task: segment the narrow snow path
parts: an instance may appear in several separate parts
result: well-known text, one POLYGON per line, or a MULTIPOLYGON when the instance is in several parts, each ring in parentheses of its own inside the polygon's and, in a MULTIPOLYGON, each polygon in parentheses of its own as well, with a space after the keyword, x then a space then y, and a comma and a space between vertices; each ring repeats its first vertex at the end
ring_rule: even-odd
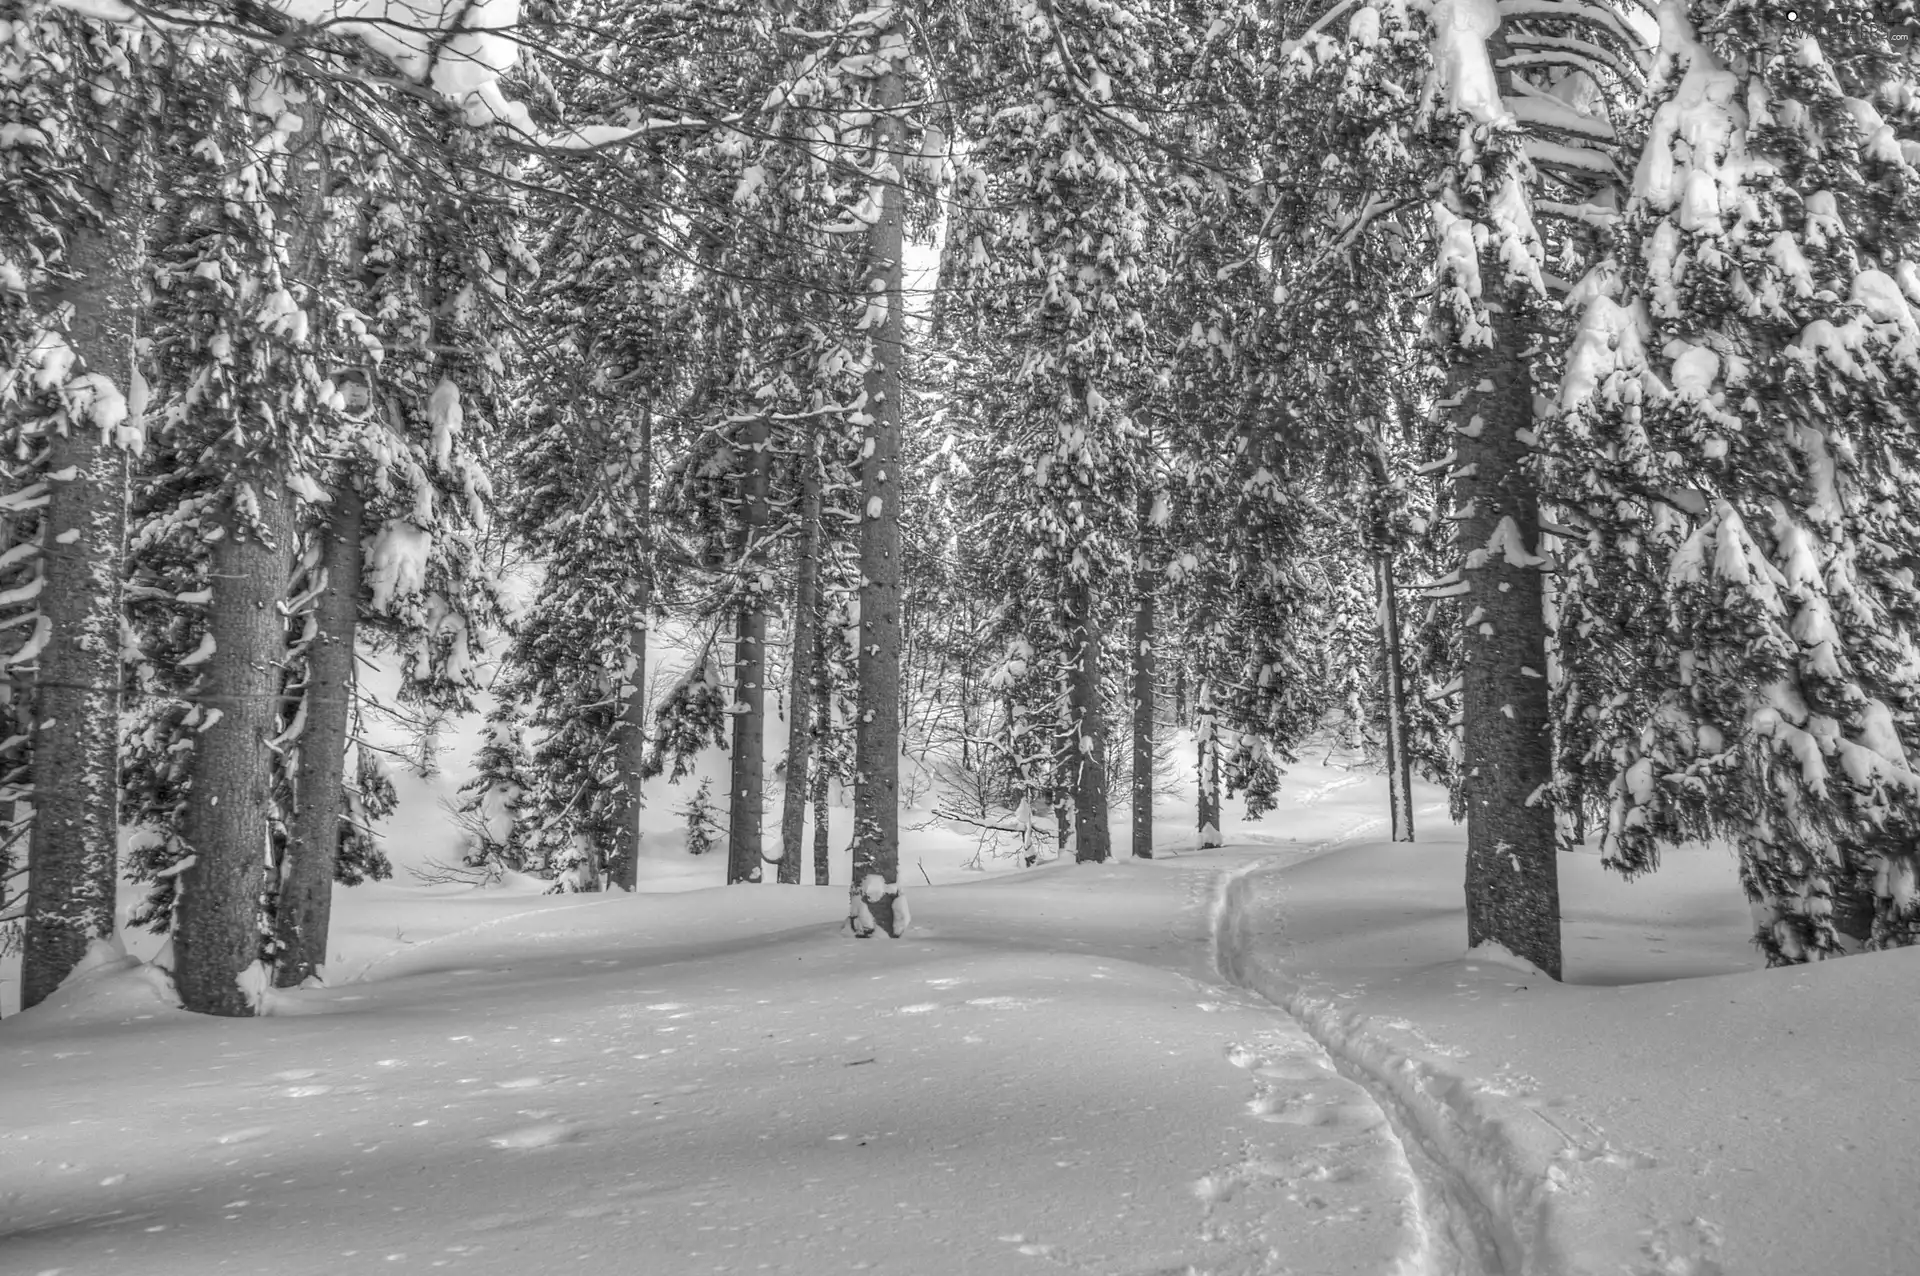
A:
POLYGON ((626 897, 491 918, 383 958, 373 980, 292 995, 262 1021, 212 1021, 165 1008, 141 972, 103 975, 0 1027, 0 1269, 33 1273, 338 1273, 410 1271, 633 1273, 894 1271, 915 1276, 1057 1270, 1126 1275, 1439 1271, 1427 1196, 1377 1104, 1294 1021, 1215 974, 1225 885, 1250 864, 1298 859, 1310 842, 1094 867, 1067 866, 915 892, 916 929, 906 940, 855 942, 838 933, 839 889, 787 888, 626 897))

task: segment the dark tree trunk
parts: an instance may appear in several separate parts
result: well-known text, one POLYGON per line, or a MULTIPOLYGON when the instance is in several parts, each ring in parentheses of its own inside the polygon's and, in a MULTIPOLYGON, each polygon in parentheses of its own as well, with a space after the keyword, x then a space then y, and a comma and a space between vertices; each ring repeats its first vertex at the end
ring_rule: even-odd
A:
POLYGON ((805 833, 805 808, 809 793, 809 769, 816 730, 814 719, 816 664, 820 627, 818 592, 821 500, 821 476, 812 447, 800 458, 801 482, 800 533, 795 565, 796 581, 792 621, 789 696, 789 736, 781 836, 782 850, 777 876, 781 883, 800 883, 805 833))
MULTIPOLYGON (((859 559, 861 573, 851 880, 853 932, 862 938, 873 933, 863 920, 861 902, 877 927, 897 936, 895 909, 898 887, 898 813, 900 646, 900 513, 899 476, 904 320, 902 292, 903 192, 896 178, 884 182, 881 215, 868 236, 867 293, 886 296, 886 316, 872 336, 871 362, 864 379, 866 419, 861 464, 859 559)), ((876 135, 875 162, 886 173, 906 146, 904 123, 893 113, 903 101, 904 83, 900 64, 896 59, 878 81, 876 135)))
POLYGON ((1066 755, 1074 809, 1075 855, 1076 862, 1103 862, 1111 853, 1107 799, 1106 726, 1101 695, 1101 635, 1091 583, 1083 580, 1071 583, 1066 590, 1066 618, 1070 655, 1067 703, 1071 736, 1066 755))
POLYGON ((241 1017, 255 1012, 238 979, 259 957, 261 891, 269 831, 270 742, 279 729, 278 703, 286 634, 280 607, 287 593, 293 521, 292 497, 279 478, 255 474, 251 481, 259 500, 260 529, 227 514, 220 523, 225 533, 210 546, 213 593, 209 622, 215 648, 192 699, 217 721, 197 732, 183 823, 184 839, 194 863, 179 874, 180 892, 174 931, 176 985, 187 1010, 241 1017))
POLYGON ((334 491, 334 514, 326 530, 321 565, 327 581, 314 606, 316 631, 307 651, 306 718, 299 740, 290 835, 275 904, 275 933, 280 946, 274 980, 279 987, 296 987, 326 964, 332 889, 345 809, 344 758, 351 714, 359 598, 361 590, 364 499, 350 480, 334 491))
MULTIPOLYGON (((1130 660, 1131 669, 1132 733, 1131 786, 1132 812, 1131 851, 1136 858, 1153 858, 1154 757, 1154 671, 1153 648, 1155 599, 1153 573, 1142 563, 1136 573, 1130 660)), ((1141 527, 1146 527, 1152 503, 1151 493, 1143 492, 1140 497, 1141 527)))
MULTIPOLYGON (((125 450, 85 421, 47 438, 50 495, 42 516, 40 608, 50 637, 38 658, 32 732, 34 818, 28 851, 29 883, 21 975, 22 1007, 39 1003, 69 975, 93 941, 112 937, 116 926, 118 791, 117 760, 120 669, 121 569, 125 546, 128 468, 125 450)), ((135 209, 94 230, 74 233, 70 250, 75 277, 85 282, 67 338, 89 372, 102 376, 131 395, 142 243, 135 209)))
MULTIPOLYGON (((1492 345, 1453 351, 1447 379, 1455 417, 1455 500, 1466 517, 1459 523, 1467 606, 1464 640, 1464 785, 1468 816, 1466 891, 1470 947, 1494 940, 1558 980, 1562 970, 1553 808, 1548 793, 1551 759, 1542 574, 1538 560, 1539 512, 1524 434, 1532 427, 1532 384, 1523 351, 1529 330, 1511 308, 1517 289, 1489 304, 1492 345)), ((1498 279, 1505 268, 1492 252, 1482 252, 1483 279, 1498 279)))
POLYGON ((646 665, 652 581, 651 458, 651 405, 642 407, 634 450, 634 516, 640 528, 640 558, 634 578, 628 637, 628 671, 622 674, 624 693, 614 750, 619 782, 625 790, 618 813, 609 874, 610 884, 630 893, 637 888, 637 864, 641 841, 639 819, 643 804, 643 773, 648 742, 647 719, 646 665))
POLYGON ((832 688, 827 656, 825 623, 820 623, 814 629, 814 665, 815 673, 811 705, 815 760, 811 780, 811 799, 813 807, 813 859, 815 885, 829 885, 830 831, 830 791, 831 777, 824 758, 824 751, 831 730, 832 688))
POLYGON ((734 662, 735 703, 733 714, 728 871, 728 884, 762 881, 763 868, 762 830, 764 769, 766 600, 759 584, 760 541, 767 522, 768 451, 769 423, 762 415, 744 424, 740 444, 745 453, 741 482, 742 551, 734 662))

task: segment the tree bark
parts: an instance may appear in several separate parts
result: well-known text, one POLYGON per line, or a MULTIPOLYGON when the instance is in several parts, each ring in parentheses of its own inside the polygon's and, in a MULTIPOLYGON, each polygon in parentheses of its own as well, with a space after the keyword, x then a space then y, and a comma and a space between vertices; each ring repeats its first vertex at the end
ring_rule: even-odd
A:
MULTIPOLYGON (((1387 514, 1391 480, 1384 444, 1376 435, 1367 454, 1372 482, 1371 499, 1372 508, 1368 536, 1369 548, 1374 560, 1383 680, 1383 701, 1386 723, 1386 764, 1389 786, 1391 841, 1415 841, 1410 790, 1411 762, 1407 738, 1407 718, 1392 533, 1387 514)), ((1393 395, 1394 407, 1404 421, 1408 408, 1403 396, 1393 395)))
POLYGON ((812 446, 800 457, 801 473, 800 535, 795 567, 796 579, 792 621, 789 694, 789 736, 781 838, 782 850, 777 876, 780 883, 800 883, 811 755, 817 728, 814 723, 816 662, 820 628, 818 593, 821 503, 821 477, 812 446))
POLYGON ((652 581, 651 458, 651 405, 641 409, 638 435, 633 445, 635 515, 640 531, 639 565, 633 583, 627 647, 628 669, 621 674, 625 690, 614 751, 619 782, 624 788, 611 855, 610 884, 631 893, 637 889, 637 863, 641 842, 639 819, 643 804, 643 776, 648 742, 647 719, 646 666, 652 581))
POLYGON ((1224 845, 1220 831, 1221 817, 1221 802, 1218 727, 1217 718, 1212 709, 1210 694, 1203 684, 1195 717, 1197 755, 1196 768, 1198 792, 1197 813, 1197 845, 1201 850, 1224 845))
MULTIPOLYGON (((22 1007, 38 1004, 68 976, 94 941, 112 937, 116 928, 121 577, 126 535, 128 467, 125 449, 87 422, 77 421, 46 439, 50 495, 43 514, 41 612, 50 636, 38 659, 32 733, 34 823, 30 832, 28 895, 21 977, 22 1007)), ((74 275, 85 282, 67 338, 87 372, 102 376, 132 397, 142 242, 137 211, 120 195, 98 229, 75 232, 69 248, 74 275)))
POLYGON ((213 593, 209 627, 216 647, 193 698, 204 715, 218 718, 197 733, 183 823, 184 840, 194 863, 179 874, 180 892, 174 931, 175 982, 186 1009, 215 1015, 246 1016, 255 1012, 238 979, 259 957, 261 888, 269 833, 269 741, 278 733, 280 669, 285 649, 285 623, 280 611, 288 586, 293 497, 278 476, 254 475, 251 482, 259 498, 260 528, 250 527, 230 512, 220 522, 225 533, 210 546, 213 593))
POLYGON ((1384 547, 1375 554, 1376 579, 1379 598, 1378 621, 1380 627, 1386 725, 1386 764, 1389 783, 1391 841, 1400 842, 1415 841, 1410 781, 1411 763, 1407 738, 1407 716, 1393 553, 1384 547))
MULTIPOLYGON (((1554 820, 1548 793, 1551 767, 1543 579, 1537 554, 1540 514, 1523 434, 1532 427, 1532 383, 1523 354, 1529 328, 1518 320, 1511 291, 1506 301, 1489 299, 1492 345, 1454 351, 1447 375, 1448 396, 1456 402, 1454 491, 1465 518, 1459 523, 1467 584, 1463 682, 1464 784, 1468 815, 1466 891, 1470 947, 1496 941, 1558 980, 1562 968, 1554 820)), ((1505 268, 1490 251, 1481 253, 1482 278, 1498 279, 1505 268)))
POLYGON ((814 663, 815 673, 812 706, 815 761, 811 781, 811 799, 813 807, 813 859, 815 885, 829 885, 830 831, 831 820, 829 803, 831 777, 823 759, 832 723, 832 687, 826 647, 827 633, 823 618, 814 630, 814 663))
POLYGON ((1068 669, 1068 712, 1071 735, 1067 755, 1074 809, 1075 855, 1076 862, 1104 862, 1111 852, 1107 797, 1107 734, 1100 687, 1102 634, 1096 614, 1092 583, 1081 579, 1070 584, 1066 592, 1066 621, 1071 657, 1068 669))
POLYGON ((349 729, 362 572, 364 498, 350 479, 333 492, 334 508, 321 561, 327 584, 315 603, 316 632, 307 650, 306 718, 298 743, 293 813, 274 911, 275 931, 279 946, 274 982, 281 987, 297 987, 326 965, 332 889, 345 809, 344 757, 349 729))
POLYGON ((876 927, 896 935, 895 904, 898 887, 898 818, 900 631, 899 455, 901 447, 904 314, 902 279, 904 197, 897 165, 906 145, 904 124, 895 113, 904 99, 904 71, 896 56, 877 83, 875 174, 883 189, 881 215, 869 234, 867 276, 868 296, 885 298, 886 315, 872 335, 871 361, 864 379, 865 421, 861 464, 859 559, 861 575, 855 753, 853 855, 851 878, 853 933, 864 938, 873 932, 862 919, 862 898, 876 927))
POLYGON ((759 583, 759 544, 767 519, 767 495, 769 422, 765 416, 757 416, 742 426, 741 446, 745 452, 741 481, 741 593, 738 603, 734 665, 735 702, 733 712, 728 870, 728 884, 761 882, 763 872, 762 829, 765 711, 765 597, 759 583))
MULTIPOLYGON (((1153 646, 1155 601, 1153 574, 1143 563, 1136 569, 1131 660, 1132 740, 1131 781, 1132 816, 1131 851, 1136 858, 1153 858, 1154 754, 1154 671, 1153 646)), ((1143 490, 1138 501, 1143 539, 1152 507, 1152 494, 1143 490)))

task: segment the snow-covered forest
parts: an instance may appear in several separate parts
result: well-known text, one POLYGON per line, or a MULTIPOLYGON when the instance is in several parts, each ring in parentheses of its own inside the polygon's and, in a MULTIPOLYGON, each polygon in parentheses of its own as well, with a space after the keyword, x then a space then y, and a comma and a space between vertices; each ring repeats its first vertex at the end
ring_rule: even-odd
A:
POLYGON ((1912 1260, 1912 967, 1920 898, 1920 11, 1889 0, 0 0, 0 1067, 0 1269, 57 1272, 513 1270, 572 1249, 578 1271, 1313 1273, 1892 1273, 1912 1260))

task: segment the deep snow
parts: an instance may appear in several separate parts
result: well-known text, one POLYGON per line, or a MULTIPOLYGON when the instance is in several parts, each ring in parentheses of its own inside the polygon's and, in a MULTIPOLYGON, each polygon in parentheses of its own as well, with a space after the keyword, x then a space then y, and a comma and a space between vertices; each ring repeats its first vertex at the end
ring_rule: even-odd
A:
POLYGON ((843 887, 708 888, 604 897, 388 885, 341 892, 333 987, 282 996, 262 1021, 209 1021, 167 1007, 148 969, 101 970, 0 1027, 0 1271, 72 1273, 523 1271, 1021 1273, 1628 1272, 1643 1276, 1906 1271, 1916 1237, 1914 953, 1880 955, 1785 971, 1757 971, 1731 857, 1713 849, 1679 853, 1651 880, 1621 884, 1585 855, 1563 857, 1568 984, 1462 952, 1461 838, 1427 806, 1419 845, 1379 843, 1384 785, 1363 774, 1303 765, 1289 778, 1286 806, 1259 825, 1228 825, 1228 848, 1106 866, 964 873, 957 839, 930 840, 907 939, 855 942, 842 934, 843 887))

